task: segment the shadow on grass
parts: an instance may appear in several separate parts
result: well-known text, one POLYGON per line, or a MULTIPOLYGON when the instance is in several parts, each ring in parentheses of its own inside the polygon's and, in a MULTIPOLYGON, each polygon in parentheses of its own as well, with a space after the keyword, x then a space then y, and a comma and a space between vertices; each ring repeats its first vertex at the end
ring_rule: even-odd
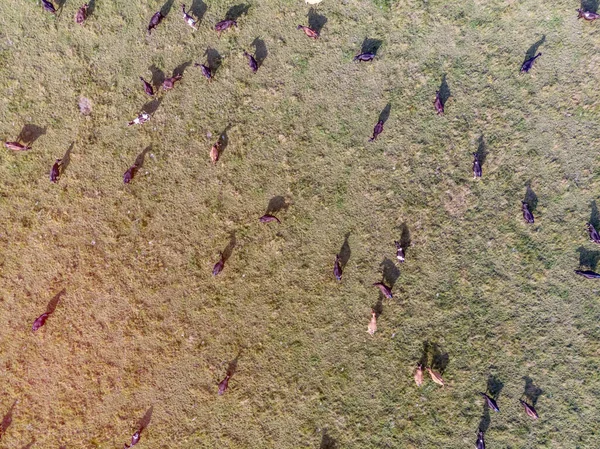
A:
POLYGON ((351 250, 348 239, 349 241, 350 232, 349 232, 347 233, 346 233, 344 241, 340 249, 338 254, 340 259, 340 263, 342 270, 344 269, 348 262, 351 256, 351 250))
POLYGON ((91 0, 88 2, 87 17, 88 19, 93 13, 95 9, 96 5, 96 0, 91 0))
POLYGON ((137 166, 138 170, 142 168, 144 164, 146 154, 152 149, 152 145, 148 145, 141 153, 139 153, 135 160, 134 165, 137 166))
POLYGON ((265 214, 273 214, 278 212, 282 210, 286 211, 289 207, 291 203, 283 196, 278 195, 270 199, 266 210, 265 214))
POLYGON ((483 167, 486 157, 488 153, 485 142, 483 134, 479 136, 478 141, 478 145, 476 153, 477 156, 481 166, 483 167))
POLYGON ((1 438, 10 426, 12 422, 13 417, 14 409, 18 401, 15 400, 8 411, 7 412, 4 416, 0 424, 0 438, 1 438))
POLYGON ((142 111, 147 113, 151 115, 155 113, 159 107, 162 102, 163 98, 164 97, 160 97, 153 100, 147 103, 142 107, 142 111))
POLYGON ((338 444, 336 440, 329 435, 326 429, 323 432, 320 444, 319 449, 338 449, 338 444))
POLYGON ((159 88, 163 83, 166 77, 165 73, 159 68, 155 65, 151 65, 149 68, 152 74, 151 84, 156 88, 159 88))
POLYGON ((173 71, 173 77, 182 76, 187 68, 192 64, 192 61, 187 61, 177 66, 173 71))
POLYGON ((429 341, 424 341, 423 344, 423 348, 421 356, 418 363, 422 366, 424 367, 428 366, 429 348, 429 341))
POLYGON ((600 223, 600 214, 597 207, 596 201, 594 199, 591 204, 591 211, 589 223, 591 223, 597 229, 600 223))
POLYGON ((138 423, 138 428, 140 433, 146 429, 150 423, 152 417, 153 411, 153 406, 151 406, 140 420, 138 423))
POLYGON ((382 41, 378 39, 365 38, 361 46, 361 53, 371 53, 376 55, 382 43, 382 41))
POLYGON ((72 142, 66 151, 61 159, 60 171, 61 175, 64 174, 66 170, 70 163, 71 158, 71 154, 74 147, 74 142, 72 142))
POLYGON ((195 16, 199 25, 203 19, 206 12, 208 8, 207 4, 205 3, 201 0, 193 0, 189 12, 191 12, 193 16, 195 16))
POLYGON ((524 391, 523 395, 529 400, 531 404, 535 407, 538 399, 543 394, 543 390, 534 384, 532 379, 528 376, 522 377, 525 381, 524 391))
POLYGON ((383 295, 380 293, 378 300, 372 307, 372 309, 376 314, 377 319, 383 312, 383 295))
POLYGON ((318 14, 314 8, 310 8, 308 15, 308 23, 310 28, 320 34, 322 30, 328 19, 323 15, 318 14))
POLYGON ((161 7, 160 11, 163 16, 166 17, 169 13, 173 5, 174 1, 175 0, 167 0, 165 4, 161 7))
POLYGON ((231 257, 233 250, 235 247, 237 242, 236 237, 235 231, 230 232, 230 239, 228 244, 224 250, 223 249, 222 256, 223 262, 225 262, 231 257))
POLYGON ((257 62, 259 68, 261 67, 264 61, 268 55, 268 51, 264 40, 259 38, 255 38, 251 45, 255 46, 255 58, 257 62))
POLYGON ((486 433, 489 427, 491 419, 490 420, 490 415, 489 408, 486 402, 484 401, 482 414, 479 425, 479 430, 484 433, 486 433))
POLYGON ((544 34, 540 39, 530 46, 526 53, 524 62, 534 57, 538 52, 539 47, 545 42, 546 37, 544 34))
POLYGON ((579 263, 581 267, 588 267, 592 270, 595 270, 600 259, 600 251, 589 250, 582 246, 577 249, 579 253, 579 263))
POLYGON ((440 375, 444 373, 449 363, 449 354, 443 351, 437 343, 430 343, 429 346, 431 350, 432 360, 431 365, 432 369, 439 371, 440 375))
POLYGON ((582 0, 581 3, 581 9, 584 11, 588 11, 592 12, 597 13, 599 1, 597 0, 582 0))
POLYGON ((382 273, 383 283, 387 285, 392 290, 396 282, 400 275, 400 271, 397 267, 395 263, 391 260, 389 258, 385 257, 380 265, 382 268, 382 273))
POLYGON ((51 314, 53 314, 59 302, 61 297, 66 293, 66 289, 64 288, 54 296, 48 303, 46 313, 51 314))
POLYGON ((391 105, 392 104, 388 103, 387 104, 380 114, 378 120, 379 121, 383 122, 385 124, 389 118, 391 110, 391 105))
POLYGON ((219 136, 218 141, 220 145, 219 150, 219 158, 224 153, 229 143, 228 132, 232 126, 233 125, 229 124, 227 126, 222 132, 219 136))
POLYGON ((524 202, 529 206, 529 210, 533 213, 535 210, 537 206, 538 202, 538 198, 534 191, 532 190, 531 185, 531 181, 526 182, 526 192, 523 201, 524 202))
POLYGON ((439 92, 441 102, 444 107, 446 103, 451 96, 451 92, 447 82, 447 76, 445 73, 442 78, 442 81, 438 90, 439 92))
POLYGON ((17 140, 28 146, 30 146, 40 137, 46 134, 47 130, 47 127, 42 128, 42 127, 32 124, 26 124, 22 129, 18 136, 17 140))
POLYGON ((251 5, 247 4, 237 4, 239 5, 232 6, 227 12, 224 19, 237 21, 242 15, 247 15, 251 5))
POLYGON ((503 382, 502 382, 494 375, 489 375, 487 383, 487 391, 493 399, 498 400, 500 394, 504 386, 503 382))
POLYGON ((218 51, 214 48, 208 47, 205 53, 207 57, 207 63, 212 75, 214 76, 220 67, 222 62, 222 58, 218 51))

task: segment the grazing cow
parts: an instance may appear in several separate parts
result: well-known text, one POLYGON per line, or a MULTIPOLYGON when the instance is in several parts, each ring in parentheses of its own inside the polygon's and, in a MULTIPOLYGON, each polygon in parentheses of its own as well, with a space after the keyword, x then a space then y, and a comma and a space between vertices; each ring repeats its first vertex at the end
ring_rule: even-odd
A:
POLYGON ((487 393, 480 392, 480 393, 484 398, 487 404, 490 408, 496 412, 498 412, 500 411, 498 406, 495 400, 491 397, 486 394, 487 393))
POLYGON ((222 253, 221 254, 219 261, 214 265, 212 273, 215 277, 217 275, 223 270, 224 266, 225 260, 222 253))
POLYGON ((532 68, 534 63, 536 59, 542 55, 542 53, 541 52, 536 55, 526 60, 522 65, 520 72, 523 73, 528 73, 531 68, 532 68))
POLYGON ((24 145, 18 142, 12 142, 6 141, 5 143, 5 147, 13 151, 26 151, 31 149, 31 147, 26 145, 24 145))
POLYGON ((430 375, 431 379, 437 384, 444 386, 444 382, 442 377, 441 376, 438 372, 434 371, 430 368, 426 368, 426 369, 430 375))
POLYGON ((526 202, 522 202, 522 208, 523 216, 524 220, 528 223, 534 223, 534 217, 532 213, 529 208, 528 204, 526 202))
POLYGON ((575 270, 575 273, 588 279, 596 279, 600 278, 600 274, 590 270, 575 270))
POLYGON ((538 413, 537 412, 533 406, 524 401, 520 399, 519 401, 524 408, 524 409, 528 416, 529 416, 534 419, 538 419, 539 417, 538 413))
POLYGON ((589 235, 591 241, 595 243, 600 244, 600 235, 595 228, 591 223, 587 223, 587 227, 589 235))
POLYGON ((244 51, 244 55, 248 60, 249 67, 250 67, 253 73, 256 73, 258 69, 258 64, 256 60, 253 55, 249 54, 248 52, 244 51))
POLYGON ((381 292, 385 297, 389 299, 393 299, 393 296, 390 288, 385 285, 386 284, 380 283, 374 283, 373 286, 375 286, 379 288, 381 292))
POLYGON ((372 337, 374 334, 377 330, 377 322, 376 324, 377 318, 376 313, 373 309, 371 312, 371 319, 368 326, 368 332, 372 337))
POLYGON ((183 75, 179 74, 169 78, 166 78, 163 82, 162 86, 165 91, 171 90, 174 86, 176 82, 181 80, 183 75))
POLYGON ((422 385, 423 381, 423 366, 420 364, 418 364, 416 369, 415 371, 414 378, 415 382, 419 387, 422 385))
POLYGON ((600 15, 594 12, 590 11, 584 11, 581 9, 577 9, 578 15, 577 19, 583 18, 588 21, 592 22, 597 19, 600 18, 600 15))
POLYGON ((364 53, 358 54, 358 55, 354 57, 353 61, 364 62, 369 62, 373 60, 376 55, 375 53, 366 52, 364 53))
POLYGON ((444 113, 444 105, 441 98, 440 93, 439 91, 436 91, 436 96, 433 104, 438 115, 443 115, 444 113))
POLYGON ((335 258, 334 267, 334 274, 337 280, 340 281, 342 280, 342 268, 340 262, 340 256, 336 254, 335 258))
POLYGON ((186 5, 182 4, 182 9, 183 17, 186 23, 195 30, 197 30, 197 21, 185 11, 185 6, 186 5))
POLYGON ((298 25, 297 28, 298 30, 302 30, 307 36, 314 39, 318 39, 319 37, 319 33, 316 31, 306 26, 300 25, 298 25))
POLYGON ((62 164, 62 160, 57 158, 51 169, 50 176, 50 178, 51 182, 56 183, 58 180, 60 176, 60 169, 62 164))
POLYGON ((402 264, 405 260, 405 253, 403 247, 402 247, 400 242, 396 241, 394 241, 395 247, 396 245, 397 252, 396 256, 398 261, 402 264))
POLYGON ((476 445, 476 449, 485 449, 484 432, 480 430, 479 429, 476 445))
POLYGON ((75 22, 78 24, 83 25, 83 24, 87 17, 88 4, 86 3, 80 7, 76 13, 75 18, 75 22))
POLYGON ((52 2, 51 2, 48 0, 40 0, 42 1, 42 5, 45 10, 53 14, 56 14, 56 9, 52 2))
POLYGON ((148 34, 151 34, 152 30, 156 28, 161 22, 165 17, 161 12, 162 11, 157 11, 152 17, 148 26, 148 34))
POLYGON ((234 26, 237 27, 237 22, 234 20, 229 19, 225 19, 225 20, 219 22, 215 25, 215 29, 218 33, 219 39, 221 34, 221 33, 229 28, 234 26))
POLYGON ((474 160, 473 161, 473 171, 474 179, 483 177, 482 176, 482 170, 480 162, 477 153, 473 153, 474 160))
POLYGON ((269 214, 266 214, 259 218, 259 221, 263 223, 267 223, 275 221, 278 223, 281 223, 279 219, 278 218, 274 216, 269 214))
POLYGON ((131 448, 139 442, 141 434, 141 430, 137 430, 133 435, 131 439, 131 444, 126 444, 124 445, 124 449, 129 449, 131 448))
POLYGON ((145 80, 144 79, 144 78, 140 76, 140 80, 143 82, 144 86, 145 93, 150 96, 154 96, 154 91, 152 85, 145 80))
POLYGON ((141 112, 135 119, 129 122, 128 121, 128 126, 131 126, 135 124, 142 124, 149 120, 150 119, 150 115, 149 114, 145 112, 141 112))
POLYGON ((33 324, 32 329, 33 332, 37 331, 40 328, 44 325, 46 321, 50 314, 47 312, 45 312, 36 319, 33 324))
POLYGON ((194 66, 196 67, 200 67, 201 69, 202 75, 210 81, 212 80, 213 75, 211 70, 210 67, 203 64, 195 63, 194 66))
POLYGON ((369 139, 369 143, 370 142, 374 141, 383 130, 384 122, 381 120, 379 120, 375 126, 373 132, 373 136, 369 139))

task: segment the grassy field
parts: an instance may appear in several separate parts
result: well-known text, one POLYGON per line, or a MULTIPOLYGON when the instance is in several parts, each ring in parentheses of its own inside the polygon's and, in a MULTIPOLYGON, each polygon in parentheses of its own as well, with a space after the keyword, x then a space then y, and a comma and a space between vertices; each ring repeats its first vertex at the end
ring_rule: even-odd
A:
POLYGON ((600 419, 596 412, 600 389, 600 285, 573 274, 579 266, 595 269, 600 252, 587 237, 585 222, 598 222, 599 179, 599 25, 576 20, 578 3, 561 0, 544 4, 531 0, 324 0, 312 13, 302 0, 249 0, 235 28, 218 37, 213 28, 236 2, 194 0, 193 13, 203 15, 197 32, 183 23, 178 2, 97 0, 84 27, 73 23, 79 3, 66 0, 55 17, 34 0, 0 1, 0 138, 34 140, 30 152, 0 151, 0 388, 1 448, 121 448, 144 420, 140 448, 474 448, 478 428, 484 428, 488 448, 591 448, 598 445, 600 419), (418 361, 425 358, 442 372, 448 386, 415 386, 412 375, 418 361), (183 81, 151 102, 138 77, 156 81, 183 71, 183 81), (209 148, 224 131, 228 143, 216 166, 210 164, 209 148), (211 84, 193 64, 205 62, 209 58, 221 61, 211 84), (501 412, 489 414, 478 391, 496 392, 501 412), (352 62, 363 46, 380 45, 373 63, 352 62), (310 39, 295 27, 310 21, 322 25, 320 40, 310 39), (341 284, 332 275, 334 256, 341 250, 347 259, 341 284), (57 185, 47 177, 55 158, 69 159, 57 185), (51 302, 57 307, 44 326, 33 334, 30 326, 51 302), (436 116, 432 102, 439 87, 448 97, 445 116, 436 116), (161 8, 169 14, 150 37, 145 34, 150 17, 161 8), (529 75, 518 74, 526 53, 543 52, 529 75), (142 153, 144 164, 130 184, 123 185, 123 174, 142 153), (410 241, 404 265, 395 264, 394 240, 410 241), (472 152, 484 155, 482 180, 471 179, 472 152), (224 396, 216 388, 234 359, 238 367, 224 396), (533 421, 522 411, 518 399, 534 400, 541 419, 533 421), (534 206, 535 224, 525 225, 519 209, 524 198, 534 206), (393 285, 394 299, 384 299, 371 284, 382 279, 393 285), (249 70, 243 51, 258 52, 262 63, 256 75, 249 70), (384 131, 374 143, 367 142, 381 113, 388 116, 384 131), (212 268, 225 248, 230 255, 220 276, 212 277, 212 268), (142 126, 126 126, 143 109, 154 113, 142 126), (380 313, 374 338, 367 332, 371 307, 380 313), (266 210, 275 210, 282 223, 258 223, 266 210), (82 115, 78 103, 88 98, 92 112, 82 115))

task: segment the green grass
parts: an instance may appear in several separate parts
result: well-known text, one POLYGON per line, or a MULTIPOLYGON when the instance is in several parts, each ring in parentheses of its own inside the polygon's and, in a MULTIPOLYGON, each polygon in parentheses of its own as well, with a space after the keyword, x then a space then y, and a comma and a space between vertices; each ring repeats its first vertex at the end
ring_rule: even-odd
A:
POLYGON ((301 1, 251 1, 249 12, 219 39, 212 28, 235 2, 211 1, 196 33, 181 20, 178 2, 149 39, 144 28, 163 2, 99 1, 83 28, 72 21, 79 4, 67 0, 59 17, 47 14, 35 0, 0 3, 0 137, 15 141, 23 126, 34 124, 46 130, 26 153, 0 152, 0 417, 17 401, 1 447, 115 448, 127 442, 151 405, 153 415, 139 448, 473 448, 484 410, 481 396, 491 376, 504 384, 498 400, 502 412, 492 415, 485 439, 489 448, 591 448, 597 443, 598 426, 600 286, 572 274, 581 261, 599 257, 583 228, 599 195, 596 26, 576 19, 576 5, 564 1, 543 6, 530 0, 501 2, 324 0, 315 10, 328 19, 317 42, 294 28, 307 22, 308 5, 301 1), (366 334, 369 315, 380 295, 371 284, 381 279, 383 260, 392 260, 405 223, 412 241, 394 289, 395 299, 382 301, 376 336, 366 334), (152 78, 151 65, 168 74, 190 60, 182 81, 171 92, 160 92, 161 103, 148 124, 126 127, 148 101, 138 77, 152 78), (426 342, 437 345, 438 356, 447 354, 446 388, 428 381, 418 390, 411 376, 426 342), (528 378, 543 391, 536 405, 541 419, 532 422, 518 406, 528 378), (256 75, 251 73, 241 52, 263 38, 269 54, 256 75), (204 61, 207 46, 219 51, 223 63, 210 84, 192 64, 204 61), (332 277, 333 260, 348 233, 351 255, 341 285, 332 277), (528 184, 538 197, 534 225, 524 225, 519 208, 528 184), (277 213, 282 225, 257 222, 274 196, 284 196, 290 207, 277 213), (32 335, 31 325, 57 291, 67 290, 44 327, 32 335), (487 152, 481 182, 472 181, 470 160, 482 136, 487 152), (352 63, 366 37, 383 41, 373 63, 352 63), (73 144, 69 165, 56 186, 47 180, 51 164, 73 144), (540 58, 529 75, 518 74, 528 48, 544 36, 540 58), (432 103, 444 75, 451 93, 444 116, 436 116, 432 103), (209 148, 226 127, 229 143, 216 167, 210 163, 209 148), (122 185, 122 174, 149 145, 144 165, 130 185, 122 185), (222 274, 212 277, 212 267, 234 235, 236 244, 222 274), (381 110, 389 103, 392 111, 377 142, 367 143, 381 110), (225 395, 217 396, 217 386, 236 355, 239 366, 225 395), (92 114, 83 116, 77 105, 82 96, 91 100, 92 114))

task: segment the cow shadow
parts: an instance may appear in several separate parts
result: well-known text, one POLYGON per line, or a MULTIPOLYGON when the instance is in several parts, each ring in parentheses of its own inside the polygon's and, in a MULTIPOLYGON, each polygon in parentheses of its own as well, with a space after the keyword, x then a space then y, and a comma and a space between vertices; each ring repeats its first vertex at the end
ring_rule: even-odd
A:
POLYGON ((538 52, 539 47, 545 42, 546 37, 544 34, 541 38, 530 46, 526 53, 524 62, 534 57, 538 52))
POLYGON ((328 19, 324 15, 318 14, 314 8, 310 8, 308 15, 308 23, 310 28, 320 34, 322 30, 328 19))
POLYGON ((64 288, 56 294, 48 303, 46 313, 50 315, 51 314, 53 314, 59 302, 61 297, 66 293, 66 289, 64 288))
POLYGON ((177 66, 173 71, 173 77, 183 76, 183 75, 185 71, 192 63, 192 61, 187 61, 177 66))
POLYGON ((344 241, 339 251, 338 255, 340 264, 343 270, 347 264, 351 256, 351 249, 349 244, 349 240, 350 232, 349 232, 347 233, 346 233, 344 241))
POLYGON ((338 449, 338 445, 337 440, 336 440, 329 435, 327 429, 324 429, 323 432, 320 444, 319 449, 338 449))
POLYGON ((160 11, 163 16, 166 17, 169 13, 173 5, 174 1, 175 0, 167 0, 167 2, 161 7, 160 11))
POLYGON ((431 366, 433 370, 437 370, 440 374, 443 374, 447 367, 449 363, 449 354, 443 351, 437 343, 430 343, 430 347, 432 358, 431 366))
POLYGON ((152 145, 148 145, 143 151, 138 154, 135 160, 134 165, 136 166, 138 170, 142 168, 144 164, 146 154, 152 149, 152 145))
POLYGON ((192 15, 196 17, 198 24, 200 24, 203 19, 205 14, 206 14, 208 7, 206 3, 205 3, 201 0, 193 0, 189 11, 193 14, 192 15))
POLYGON ((205 53, 207 57, 207 63, 212 75, 216 74, 222 63, 222 57, 216 49, 208 47, 205 53))
POLYGON ((15 400, 5 415, 0 423, 0 438, 1 438, 11 425, 13 418, 14 409, 16 405, 19 401, 15 400))
POLYGON ((581 267, 588 267, 592 270, 595 270, 600 260, 600 251, 589 250, 581 245, 577 250, 579 253, 579 263, 581 267))
POLYGON ((477 149, 476 154, 481 166, 483 167, 488 151, 487 152, 486 144, 484 139, 484 135, 483 134, 479 136, 478 141, 478 145, 477 149))
POLYGON ((237 21, 242 15, 247 15, 251 5, 247 4, 239 4, 234 6, 230 7, 225 16, 225 19, 237 21))
POLYGON ((219 147, 219 157, 223 154, 228 146, 229 142, 228 132, 232 126, 233 125, 229 124, 228 125, 222 132, 219 136, 218 141, 217 141, 220 146, 219 147))
POLYGON ((503 382, 502 382, 494 375, 489 375, 487 383, 487 391, 493 399, 498 400, 500 394, 504 386, 503 382))
POLYGON ((147 103, 142 107, 142 111, 146 113, 151 115, 155 113, 158 109, 163 100, 163 97, 159 97, 152 100, 147 103))
POLYGON ((449 86, 447 82, 447 76, 448 75, 444 74, 439 88, 438 90, 440 98, 440 102, 441 101, 444 107, 446 103, 451 96, 451 92, 449 86))
POLYGON ((151 84, 156 88, 159 88, 163 83, 166 77, 165 73, 159 68, 155 65, 151 65, 149 68, 152 74, 151 84))
POLYGON ((529 400, 531 404, 535 407, 538 399, 543 394, 543 390, 534 384, 532 379, 528 376, 524 376, 525 383, 523 396, 524 396, 529 400))
POLYGON ((378 299, 376 303, 372 306, 372 310, 375 312, 377 319, 383 312, 383 296, 384 295, 380 294, 378 299))
POLYGON ((264 40, 259 38, 255 38, 251 45, 255 46, 255 58, 259 67, 261 67, 264 61, 268 55, 268 51, 264 40))
POLYGON ((230 239, 228 244, 224 250, 223 249, 222 256, 223 262, 225 262, 231 257, 233 250, 235 247, 237 242, 236 237, 235 231, 230 232, 230 239))
POLYGON ((90 0, 88 3, 87 15, 88 19, 93 13, 95 9, 96 5, 96 0, 90 0))
POLYGON ((361 52, 362 54, 366 53, 370 53, 376 55, 382 43, 382 41, 378 39, 365 38, 362 43, 361 48, 361 52))
POLYGON ((61 159, 60 170, 61 176, 66 171, 68 166, 69 166, 71 159, 71 154, 74 147, 74 142, 72 142, 66 151, 61 159))
POLYGON ((286 211, 291 204, 285 197, 279 195, 272 198, 269 201, 265 214, 273 214, 278 212, 282 210, 286 211))
POLYGON ((588 11, 592 12, 597 13, 598 7, 598 0, 582 0, 581 3, 581 9, 584 11, 588 11))
POLYGON ((400 271, 396 265, 393 261, 386 257, 385 257, 381 263, 380 262, 380 267, 382 267, 382 273, 383 283, 392 290, 396 282, 400 275, 400 271))
POLYGON ((153 411, 153 406, 150 406, 150 407, 146 412, 143 417, 139 420, 138 424, 138 428, 140 433, 144 431, 148 426, 150 423, 152 417, 153 411))
POLYGON ((479 427, 478 427, 481 432, 486 433, 490 425, 491 420, 490 415, 490 409, 486 402, 484 400, 483 409, 482 415, 479 423, 479 427))
POLYGON ((17 140, 28 146, 30 146, 40 137, 46 134, 47 130, 47 127, 42 128, 42 127, 32 124, 28 124, 23 127, 18 136, 17 140))
POLYGON ((537 196, 531 187, 531 181, 526 182, 526 192, 524 197, 523 202, 527 203, 531 212, 534 212, 537 207, 538 202, 538 198, 537 196))
POLYGON ((389 118, 391 110, 391 105, 392 104, 388 103, 387 104, 381 112, 379 116, 378 121, 382 122, 385 124, 389 118))

